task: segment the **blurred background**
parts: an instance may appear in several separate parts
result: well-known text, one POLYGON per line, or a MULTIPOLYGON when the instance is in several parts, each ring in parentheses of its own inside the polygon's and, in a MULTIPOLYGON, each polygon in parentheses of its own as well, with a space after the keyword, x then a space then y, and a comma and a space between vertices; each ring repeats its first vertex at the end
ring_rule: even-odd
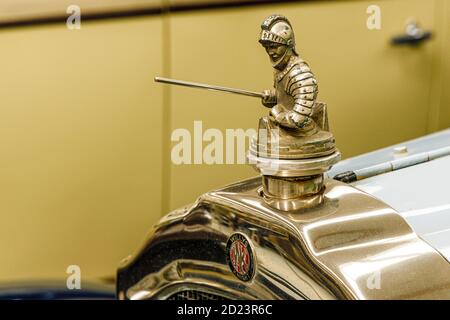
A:
POLYGON ((193 131, 194 120, 203 120, 203 128, 234 129, 256 128, 258 118, 268 113, 257 99, 185 88, 166 86, 152 82, 155 75, 259 91, 270 88, 273 83, 273 72, 265 51, 257 42, 261 21, 273 12, 283 14, 290 19, 296 32, 297 48, 302 58, 308 61, 319 82, 319 100, 328 103, 330 125, 341 151, 346 158, 446 128, 450 125, 450 0, 320 1, 115 0, 0 0, 0 250, 2 254, 0 266, 0 281, 67 278, 66 270, 69 265, 80 265, 82 279, 112 280, 119 261, 138 248, 153 224, 169 211, 192 202, 203 192, 257 174, 247 165, 176 165, 171 162, 171 132, 179 127, 193 131), (406 34, 405 27, 412 19, 433 36, 416 45, 392 45, 392 38, 406 34), (71 28, 66 20, 72 15, 71 4, 81 9, 80 28, 71 28), (380 28, 368 28, 372 4, 380 8, 380 28))

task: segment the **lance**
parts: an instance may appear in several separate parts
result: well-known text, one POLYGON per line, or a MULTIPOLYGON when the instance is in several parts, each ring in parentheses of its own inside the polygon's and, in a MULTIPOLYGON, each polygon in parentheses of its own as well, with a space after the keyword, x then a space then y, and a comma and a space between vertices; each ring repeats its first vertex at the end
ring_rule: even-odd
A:
POLYGON ((176 85, 190 87, 194 88, 198 88, 215 91, 225 92, 243 95, 252 97, 263 98, 263 93, 245 90, 220 86, 206 84, 191 82, 179 80, 160 77, 155 77, 155 82, 157 82, 176 85))

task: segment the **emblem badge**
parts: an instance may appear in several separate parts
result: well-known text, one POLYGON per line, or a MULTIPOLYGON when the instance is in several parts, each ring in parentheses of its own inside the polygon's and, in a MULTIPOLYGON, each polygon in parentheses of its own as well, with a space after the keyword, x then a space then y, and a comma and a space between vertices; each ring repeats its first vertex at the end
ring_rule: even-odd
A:
POLYGON ((228 264, 231 270, 235 275, 238 278, 243 281, 248 281, 253 278, 254 272, 254 258, 252 249, 248 240, 244 235, 239 233, 234 233, 229 239, 227 243, 226 251, 228 264))

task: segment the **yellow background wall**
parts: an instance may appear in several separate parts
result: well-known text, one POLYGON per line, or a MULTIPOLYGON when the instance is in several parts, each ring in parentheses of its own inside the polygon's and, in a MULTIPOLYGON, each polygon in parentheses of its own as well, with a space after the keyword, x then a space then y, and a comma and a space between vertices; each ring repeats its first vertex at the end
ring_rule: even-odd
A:
POLYGON ((162 23, 161 18, 136 18, 113 21, 83 23, 81 31, 69 31, 63 26, 56 25, 17 29, 0 30, 1 71, 0 84, 0 218, 0 248, 1 252, 0 279, 46 277, 65 277, 67 265, 75 264, 81 267, 82 278, 112 275, 119 260, 136 247, 151 226, 161 214, 161 199, 162 88, 153 85, 153 75, 162 72, 162 23))
POLYGON ((203 120, 203 128, 255 128, 259 117, 268 112, 255 99, 183 88, 168 87, 153 83, 153 76, 158 75, 256 90, 271 87, 272 71, 264 51, 257 42, 260 22, 272 12, 283 13, 291 19, 295 29, 300 53, 310 64, 319 81, 319 99, 328 102, 332 129, 340 148, 346 157, 416 137, 450 125, 450 97, 445 85, 450 79, 449 47, 450 9, 445 0, 394 0, 390 1, 326 1, 189 12, 102 21, 82 22, 82 30, 69 31, 63 24, 0 30, 1 69, 0 86, 0 247, 2 254, 0 280, 58 277, 65 278, 67 265, 78 264, 85 279, 112 276, 119 261, 138 246, 152 225, 169 210, 192 201, 200 194, 209 189, 256 174, 244 165, 198 165, 176 166, 170 163, 170 133, 177 128, 193 129, 193 120, 203 120), (395 48, 389 45, 391 36, 404 32, 405 19, 414 16, 427 29, 435 31, 436 37, 419 48, 395 48), (370 32, 366 27, 368 4, 379 4, 382 9, 382 30, 370 32))

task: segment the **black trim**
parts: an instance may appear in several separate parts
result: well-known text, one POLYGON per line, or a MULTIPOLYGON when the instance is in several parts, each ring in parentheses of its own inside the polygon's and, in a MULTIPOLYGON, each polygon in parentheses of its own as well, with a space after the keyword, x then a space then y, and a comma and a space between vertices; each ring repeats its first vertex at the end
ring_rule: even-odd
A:
POLYGON ((352 171, 347 171, 342 173, 341 173, 334 176, 333 179, 346 183, 351 183, 357 181, 357 175, 352 171))
POLYGON ((286 3, 291 2, 289 3, 300 2, 305 2, 305 0, 273 0, 244 0, 240 1, 232 2, 226 1, 214 3, 196 3, 198 4, 193 3, 184 5, 180 4, 175 5, 169 8, 170 11, 173 12, 194 11, 199 10, 218 9, 240 7, 245 7, 250 6, 271 4, 280 3, 286 3))
MULTIPOLYGON (((148 8, 146 9, 140 9, 125 11, 109 11, 94 13, 82 13, 81 20, 82 21, 100 20, 121 18, 163 14, 165 11, 161 8, 148 8)), ((65 24, 69 15, 55 15, 55 16, 31 18, 21 20, 0 22, 0 28, 26 27, 30 26, 52 24, 59 24, 57 23, 65 24)))
MULTIPOLYGON (((90 13, 83 13, 81 19, 82 21, 101 20, 121 18, 132 17, 145 16, 160 15, 170 13, 206 10, 243 7, 272 4, 307 2, 316 1, 322 1, 320 0, 242 0, 244 1, 230 2, 226 1, 216 3, 180 4, 169 7, 157 7, 151 8, 133 9, 125 11, 110 11, 90 13)), ((28 18, 24 18, 21 20, 0 22, 0 28, 6 28, 23 27, 39 25, 64 23, 65 25, 68 15, 56 15, 55 16, 28 18)))

